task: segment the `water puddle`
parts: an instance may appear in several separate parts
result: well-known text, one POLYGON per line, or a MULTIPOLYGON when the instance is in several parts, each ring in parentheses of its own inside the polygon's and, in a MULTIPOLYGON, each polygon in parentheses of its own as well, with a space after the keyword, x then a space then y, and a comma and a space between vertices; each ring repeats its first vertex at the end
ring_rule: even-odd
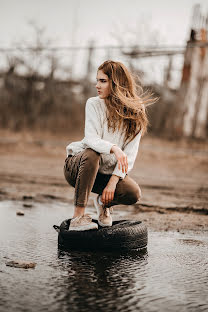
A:
POLYGON ((34 203, 32 207, 23 207, 23 203, 7 201, 0 203, 0 311, 18 312, 27 311, 114 311, 197 311, 208 311, 208 237, 190 232, 186 234, 171 232, 149 232, 148 252, 142 254, 137 252, 125 254, 94 253, 78 252, 65 252, 57 249, 57 234, 53 228, 53 224, 59 225, 63 220, 71 216, 71 210, 67 204, 53 203, 42 204, 34 203), (26 269, 7 267, 5 262, 16 259, 37 262, 35 269, 26 269), (24 209, 25 216, 16 216, 17 209, 24 209))

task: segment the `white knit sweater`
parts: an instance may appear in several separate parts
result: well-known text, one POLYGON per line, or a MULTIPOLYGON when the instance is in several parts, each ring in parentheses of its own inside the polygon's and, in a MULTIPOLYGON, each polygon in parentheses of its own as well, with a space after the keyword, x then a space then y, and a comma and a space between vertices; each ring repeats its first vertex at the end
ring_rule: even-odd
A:
POLYGON ((129 143, 126 146, 124 143, 124 133, 117 130, 113 133, 111 128, 109 132, 107 124, 106 112, 107 108, 103 99, 100 99, 98 95, 97 97, 92 97, 87 100, 85 108, 85 134, 84 138, 80 141, 70 143, 66 148, 67 155, 74 155, 86 149, 86 148, 90 148, 96 151, 101 154, 99 169, 98 172, 105 174, 111 174, 116 175, 123 179, 127 173, 122 173, 122 169, 119 170, 117 160, 114 153, 109 153, 113 145, 119 146, 124 152, 127 156, 128 160, 128 173, 132 170, 138 151, 141 136, 141 132, 129 143))

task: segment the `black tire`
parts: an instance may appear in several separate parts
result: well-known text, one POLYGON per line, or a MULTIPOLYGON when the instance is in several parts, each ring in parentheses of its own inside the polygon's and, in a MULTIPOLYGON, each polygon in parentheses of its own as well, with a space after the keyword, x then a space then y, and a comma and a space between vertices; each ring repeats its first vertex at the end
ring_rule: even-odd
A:
MULTIPOLYGON (((71 219, 67 219, 61 223, 60 227, 54 226, 55 229, 59 231, 58 238, 58 244, 60 248, 72 250, 99 250, 110 251, 143 249, 147 247, 148 237, 147 227, 140 221, 132 221, 126 220, 114 221, 112 227, 99 227, 98 230, 76 231, 68 231, 71 219)), ((93 219, 93 222, 97 222, 97 220, 93 219)))

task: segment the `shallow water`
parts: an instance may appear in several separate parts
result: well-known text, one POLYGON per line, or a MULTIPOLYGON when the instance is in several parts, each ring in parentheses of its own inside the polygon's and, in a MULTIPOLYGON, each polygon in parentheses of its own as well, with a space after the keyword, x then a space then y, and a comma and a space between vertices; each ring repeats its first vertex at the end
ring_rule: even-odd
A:
POLYGON ((36 204, 31 208, 23 208, 21 202, 6 202, 0 202, 0 311, 36 311, 144 311, 208 311, 208 236, 193 233, 183 234, 172 232, 149 232, 148 252, 141 254, 137 252, 126 254, 92 253, 74 252, 69 253, 57 250, 57 234, 53 228, 53 223, 58 225, 65 219, 70 217, 68 205, 58 203, 54 204, 36 204), (36 269, 19 269, 5 266, 7 261, 17 259, 37 262, 36 269), (16 216, 16 210, 23 209, 26 216, 16 216))

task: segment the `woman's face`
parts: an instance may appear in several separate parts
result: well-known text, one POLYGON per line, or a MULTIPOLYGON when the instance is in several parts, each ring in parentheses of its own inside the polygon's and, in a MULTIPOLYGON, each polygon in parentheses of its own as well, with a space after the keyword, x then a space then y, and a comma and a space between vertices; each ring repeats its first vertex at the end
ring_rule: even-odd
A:
POLYGON ((101 70, 98 70, 96 79, 97 81, 97 82, 96 86, 99 98, 104 99, 108 97, 110 93, 110 85, 108 76, 101 70))

